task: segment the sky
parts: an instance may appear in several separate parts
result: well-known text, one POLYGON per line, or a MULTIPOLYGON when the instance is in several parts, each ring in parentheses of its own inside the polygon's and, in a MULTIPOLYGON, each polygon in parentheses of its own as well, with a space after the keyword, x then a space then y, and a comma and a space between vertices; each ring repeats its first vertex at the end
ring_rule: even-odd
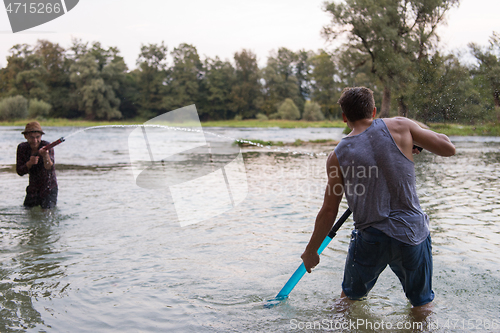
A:
MULTIPOLYGON (((78 38, 85 42, 99 41, 103 47, 117 46, 129 68, 134 70, 141 45, 164 42, 170 52, 181 43, 191 44, 196 47, 201 58, 218 56, 222 59, 232 60, 234 53, 245 48, 255 53, 260 66, 264 66, 271 51, 283 47, 296 51, 301 49, 317 51, 319 49, 333 49, 333 45, 327 44, 320 34, 322 29, 330 20, 329 15, 322 10, 324 0, 186 0, 134 0, 80 0, 76 7, 59 18, 23 32, 13 33, 5 9, 0 7, 0 67, 6 66, 10 48, 14 45, 25 43, 33 45, 41 38, 57 43, 66 48, 70 46, 72 38, 78 38)), ((500 32, 500 0, 462 0, 460 6, 449 11, 446 25, 438 29, 444 51, 466 51, 468 43, 472 42, 486 46, 493 31, 500 32)))

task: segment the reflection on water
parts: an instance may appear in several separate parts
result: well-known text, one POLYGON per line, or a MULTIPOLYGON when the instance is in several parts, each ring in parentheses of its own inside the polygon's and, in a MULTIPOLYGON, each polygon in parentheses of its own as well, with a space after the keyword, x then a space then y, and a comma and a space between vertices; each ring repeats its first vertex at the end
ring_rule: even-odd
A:
POLYGON ((60 218, 57 209, 50 212, 44 212, 38 208, 27 210, 17 206, 15 210, 0 210, 1 255, 0 272, 2 279, 0 283, 0 302, 2 317, 0 331, 7 332, 12 329, 31 328, 43 323, 42 315, 33 307, 33 301, 39 298, 55 298, 63 296, 66 286, 61 286, 58 279, 64 276, 64 259, 59 252, 56 245, 59 241, 59 235, 53 232, 53 228, 57 228, 60 218))
MULTIPOLYGON (((234 209, 208 221, 181 228, 169 193, 137 187, 130 169, 127 152, 127 129, 98 130, 75 135, 55 149, 59 188, 58 208, 54 211, 26 210, 21 207, 28 179, 14 173, 15 148, 22 139, 19 129, 0 129, 0 138, 12 153, 0 155, 0 277, 0 332, 26 331, 85 332, 316 332, 339 329, 345 332, 372 332, 391 331, 464 332, 470 324, 477 330, 499 331, 500 305, 500 232, 497 225, 500 220, 500 141, 456 139, 457 155, 450 158, 437 157, 425 152, 415 158, 418 190, 422 207, 430 217, 434 260, 434 289, 436 297, 431 315, 422 323, 412 313, 398 280, 390 270, 385 270, 367 299, 345 308, 338 299, 352 221, 346 222, 324 253, 319 266, 301 280, 286 302, 272 309, 265 309, 262 302, 275 296, 300 263, 300 255, 309 239, 317 212, 321 206, 325 182, 325 155, 333 148, 326 146, 307 147, 317 155, 291 154, 250 147, 243 150, 249 186, 247 199, 234 209)), ((292 133, 273 130, 231 130, 223 135, 278 141, 322 139, 339 139, 340 132, 312 129, 292 133)), ((194 156, 175 163, 175 169, 191 168, 200 161, 194 156)), ((63 128, 45 130, 55 138, 71 133, 74 129, 63 128)), ((348 208, 343 201, 341 210, 348 208)))

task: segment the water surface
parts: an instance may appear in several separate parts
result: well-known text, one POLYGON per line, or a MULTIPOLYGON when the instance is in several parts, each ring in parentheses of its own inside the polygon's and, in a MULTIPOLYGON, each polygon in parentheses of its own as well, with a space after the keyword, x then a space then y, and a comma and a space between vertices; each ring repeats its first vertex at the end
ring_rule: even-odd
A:
MULTIPOLYGON (((251 147, 243 149, 249 189, 244 203, 218 217, 180 228, 170 195, 137 187, 131 172, 127 146, 128 128, 98 129, 76 134, 55 149, 59 195, 57 209, 47 212, 39 209, 25 210, 22 206, 28 179, 15 174, 15 149, 23 139, 20 127, 2 127, 0 133, 3 146, 0 156, 0 332, 304 332, 327 331, 343 325, 345 332, 381 332, 382 321, 395 330, 399 322, 408 327, 415 322, 399 282, 389 268, 384 272, 367 299, 342 312, 337 303, 352 223, 349 219, 322 256, 321 262, 314 272, 305 276, 282 305, 269 309, 262 307, 266 300, 274 297, 300 263, 300 256, 309 239, 316 215, 321 205, 326 178, 325 169, 326 154, 334 147, 323 145, 292 148, 290 152, 251 147), (380 327, 352 327, 349 323, 363 321, 380 327)), ((415 158, 418 190, 422 207, 430 217, 434 260, 433 288, 436 294, 433 312, 427 319, 425 332, 500 331, 500 228, 500 141, 496 138, 452 138, 457 147, 456 157, 442 158, 425 152, 415 158)), ((213 128, 208 130, 228 137, 291 142, 297 140, 340 139, 342 129, 229 129, 213 128)), ((51 141, 74 132, 75 128, 46 128, 44 139, 51 141)), ((343 201, 341 210, 348 208, 343 201)))

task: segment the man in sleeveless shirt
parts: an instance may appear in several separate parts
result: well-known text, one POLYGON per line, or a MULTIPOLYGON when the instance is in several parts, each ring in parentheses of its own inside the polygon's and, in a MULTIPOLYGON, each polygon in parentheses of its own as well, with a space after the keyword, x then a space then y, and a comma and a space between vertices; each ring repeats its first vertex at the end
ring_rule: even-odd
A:
POLYGON ((35 121, 27 124, 23 133, 27 141, 19 144, 17 150, 16 171, 21 176, 29 173, 29 184, 26 190, 26 196, 24 202, 24 207, 32 207, 40 205, 44 209, 55 207, 57 200, 58 189, 54 163, 54 149, 47 150, 43 148, 50 143, 42 139, 43 131, 39 123, 35 121))
POLYGON ((414 122, 404 117, 375 119, 376 109, 372 91, 366 87, 345 88, 338 102, 343 112, 343 118, 351 130, 350 134, 344 137, 327 159, 328 182, 322 207, 317 216, 313 233, 307 246, 301 257, 308 272, 319 263, 318 249, 334 223, 342 197, 346 195, 347 203, 353 214, 355 230, 353 230, 345 266, 341 297, 346 297, 351 300, 359 300, 365 297, 373 287, 379 275, 388 265, 400 280, 406 296, 415 308, 423 307, 434 299, 432 288, 432 266, 431 243, 428 217, 421 209, 417 195, 412 151, 414 144, 440 156, 451 156, 455 154, 455 148, 447 136, 422 128, 414 122))

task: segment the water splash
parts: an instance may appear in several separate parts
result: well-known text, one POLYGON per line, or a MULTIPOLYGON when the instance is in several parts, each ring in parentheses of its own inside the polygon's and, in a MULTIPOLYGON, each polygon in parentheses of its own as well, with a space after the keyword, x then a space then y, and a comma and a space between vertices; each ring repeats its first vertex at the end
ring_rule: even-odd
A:
POLYGON ((322 152, 318 153, 294 150, 286 147, 277 147, 269 145, 264 145, 260 143, 254 142, 250 140, 240 139, 230 137, 220 134, 203 130, 186 127, 181 127, 161 125, 145 124, 133 124, 131 125, 102 125, 89 127, 82 129, 76 131, 64 137, 65 140, 77 134, 82 133, 88 130, 108 128, 138 128, 136 127, 161 128, 176 131, 193 132, 206 134, 223 139, 230 140, 234 142, 251 145, 256 147, 263 148, 267 149, 273 152, 277 152, 282 153, 296 155, 306 155, 312 157, 322 156, 326 156, 327 154, 322 152))

